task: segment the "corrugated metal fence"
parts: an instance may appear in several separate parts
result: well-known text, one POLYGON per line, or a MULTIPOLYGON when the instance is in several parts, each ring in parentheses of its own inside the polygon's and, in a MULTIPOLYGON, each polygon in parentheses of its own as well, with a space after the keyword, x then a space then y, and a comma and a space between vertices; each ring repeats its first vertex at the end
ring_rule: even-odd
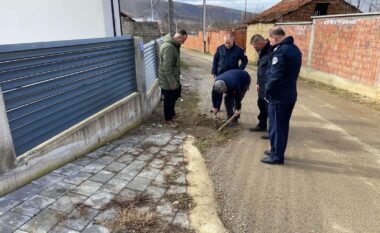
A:
POLYGON ((158 68, 158 57, 156 47, 156 42, 153 40, 148 43, 144 44, 144 55, 146 83, 146 85, 147 91, 153 85, 154 81, 157 77, 158 68))
POLYGON ((20 155, 101 110, 136 91, 134 44, 132 37, 108 38, 62 42, 54 42, 19 45, 8 45, 0 46, 0 83, 3 93, 8 118, 17 155, 20 155))

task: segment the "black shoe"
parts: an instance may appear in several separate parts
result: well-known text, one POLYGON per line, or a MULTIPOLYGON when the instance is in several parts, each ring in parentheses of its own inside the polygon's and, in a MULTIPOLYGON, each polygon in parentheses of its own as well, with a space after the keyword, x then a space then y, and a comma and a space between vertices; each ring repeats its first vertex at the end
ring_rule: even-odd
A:
POLYGON ((266 127, 255 126, 254 128, 248 129, 252 132, 266 132, 267 131, 266 127))
POLYGON ((228 127, 234 127, 238 125, 238 120, 236 119, 232 120, 228 125, 228 127))
POLYGON ((270 155, 271 154, 271 150, 265 150, 264 153, 264 155, 270 155))
POLYGON ((262 138, 261 139, 265 140, 269 140, 270 139, 268 135, 264 135, 260 137, 262 138))
POLYGON ((274 165, 283 165, 284 163, 284 161, 279 160, 275 160, 273 159, 269 156, 265 155, 261 160, 262 164, 263 163, 274 165))

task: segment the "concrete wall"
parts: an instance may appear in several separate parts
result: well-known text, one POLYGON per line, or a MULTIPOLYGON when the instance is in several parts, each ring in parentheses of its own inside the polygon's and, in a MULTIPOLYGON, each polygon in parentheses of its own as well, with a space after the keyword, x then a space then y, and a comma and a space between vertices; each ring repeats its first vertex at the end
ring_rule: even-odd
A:
POLYGON ((74 126, 70 128, 19 157, 17 159, 15 168, 3 174, 0 178, 0 196, 17 188, 59 167, 84 155, 121 136, 131 129, 137 126, 150 115, 159 102, 160 98, 160 90, 157 79, 150 89, 146 91, 144 71, 143 53, 138 46, 143 39, 135 39, 135 49, 136 75, 138 91, 112 105, 74 126))
POLYGON ((0 13, 1 17, 0 24, 1 31, 0 36, 0 44, 10 44, 66 40, 94 38, 114 36, 114 29, 113 22, 115 22, 116 34, 121 36, 120 25, 120 19, 118 0, 113 0, 113 7, 110 0, 27 0, 19 0, 5 1, 0 1, 0 13), (114 9, 115 21, 112 17, 112 6, 114 9))
POLYGON ((379 41, 380 23, 380 13, 373 13, 371 14, 360 14, 314 17, 312 24, 306 23, 295 23, 277 24, 285 29, 286 33, 294 37, 297 44, 303 53, 303 63, 302 76, 334 86, 343 89, 380 100, 380 45, 379 41))
POLYGON ((250 44, 250 40, 252 36, 256 34, 260 34, 266 38, 267 38, 269 34, 269 30, 274 27, 274 24, 268 23, 270 24, 266 24, 258 23, 259 24, 254 24, 248 25, 247 30, 246 49, 246 54, 248 58, 249 62, 251 62, 256 63, 257 61, 258 56, 256 51, 254 49, 250 44))
POLYGON ((128 35, 135 36, 143 38, 144 42, 145 43, 150 42, 149 41, 157 39, 161 37, 161 32, 160 34, 159 26, 157 22, 133 22, 129 21, 124 17, 122 17, 122 25, 123 35, 128 35))
MULTIPOLYGON (((212 54, 215 54, 217 47, 224 43, 224 36, 228 34, 232 34, 234 36, 235 40, 235 44, 242 48, 244 51, 246 48, 246 40, 247 36, 246 34, 246 30, 245 28, 243 29, 228 30, 214 31, 210 31, 206 32, 206 52, 208 52, 212 54)), ((184 45, 185 49, 186 48, 197 50, 203 52, 203 32, 200 32, 196 35, 189 35, 184 45)))

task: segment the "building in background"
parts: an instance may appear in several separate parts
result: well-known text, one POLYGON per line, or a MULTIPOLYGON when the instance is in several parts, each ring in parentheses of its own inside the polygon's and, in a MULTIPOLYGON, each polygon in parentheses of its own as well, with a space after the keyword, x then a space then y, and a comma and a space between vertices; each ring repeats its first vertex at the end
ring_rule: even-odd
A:
POLYGON ((118 0, 52 0, 13 0, 11 1, 0 1, 0 13, 1 17, 0 26, 1 31, 0 38, 0 44, 12 44, 42 42, 83 39, 108 37, 121 36, 121 31, 119 5, 118 0))

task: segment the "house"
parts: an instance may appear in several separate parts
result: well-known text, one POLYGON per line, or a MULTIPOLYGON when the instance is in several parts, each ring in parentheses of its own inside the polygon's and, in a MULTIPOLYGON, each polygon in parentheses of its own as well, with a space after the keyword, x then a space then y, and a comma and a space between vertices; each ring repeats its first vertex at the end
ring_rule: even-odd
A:
POLYGON ((311 16, 334 15, 339 14, 360 13, 360 10, 344 0, 282 0, 274 6, 255 16, 246 22, 247 24, 247 55, 250 61, 256 61, 257 55, 253 48, 250 45, 250 39, 254 34, 258 33, 266 36, 270 28, 272 28, 276 23, 293 22, 299 22, 312 21, 311 16))
POLYGON ((143 38, 144 42, 145 43, 155 39, 159 38, 161 35, 158 22, 152 22, 138 21, 135 15, 132 14, 123 10, 120 11, 121 16, 122 28, 122 34, 124 35, 128 35, 137 36, 143 38))

